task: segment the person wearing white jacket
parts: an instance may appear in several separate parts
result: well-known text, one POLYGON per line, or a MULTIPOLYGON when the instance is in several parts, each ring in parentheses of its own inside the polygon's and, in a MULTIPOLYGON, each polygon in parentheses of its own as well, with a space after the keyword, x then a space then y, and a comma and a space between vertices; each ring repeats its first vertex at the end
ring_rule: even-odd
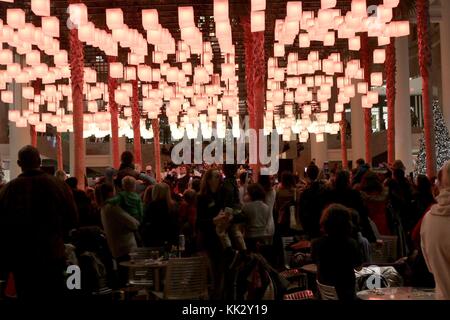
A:
POLYGON ((450 160, 442 167, 442 179, 440 189, 440 193, 437 199, 437 204, 433 205, 429 211, 424 217, 421 227, 421 245, 425 260, 429 270, 434 276, 436 284, 436 298, 442 300, 450 300, 450 160))

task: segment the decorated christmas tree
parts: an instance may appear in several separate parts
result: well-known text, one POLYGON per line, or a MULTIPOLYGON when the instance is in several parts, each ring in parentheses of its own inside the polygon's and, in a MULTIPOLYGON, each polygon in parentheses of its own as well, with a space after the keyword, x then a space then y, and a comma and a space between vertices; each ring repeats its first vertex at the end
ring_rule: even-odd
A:
MULTIPOLYGON (((433 112, 435 128, 436 142, 436 153, 437 169, 439 170, 443 166, 446 161, 450 160, 450 137, 448 129, 444 120, 442 112, 437 102, 433 102, 433 112)), ((426 174, 425 144, 424 135, 420 139, 420 147, 417 159, 416 164, 415 174, 426 174)))

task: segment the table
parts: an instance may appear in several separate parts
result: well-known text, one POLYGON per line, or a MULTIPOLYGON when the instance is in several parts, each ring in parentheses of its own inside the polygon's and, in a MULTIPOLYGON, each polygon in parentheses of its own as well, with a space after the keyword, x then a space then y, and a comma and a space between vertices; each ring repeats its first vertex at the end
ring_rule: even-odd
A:
POLYGON ((131 260, 133 261, 128 261, 120 262, 119 265, 125 267, 132 269, 133 268, 145 269, 149 269, 154 271, 154 283, 155 291, 160 291, 160 271, 161 269, 165 269, 168 265, 168 261, 166 260, 161 261, 159 260, 131 260))
POLYGON ((435 290, 431 289, 408 287, 393 287, 389 288, 383 288, 372 290, 366 290, 358 292, 357 295, 358 298, 364 300, 435 300, 435 290))

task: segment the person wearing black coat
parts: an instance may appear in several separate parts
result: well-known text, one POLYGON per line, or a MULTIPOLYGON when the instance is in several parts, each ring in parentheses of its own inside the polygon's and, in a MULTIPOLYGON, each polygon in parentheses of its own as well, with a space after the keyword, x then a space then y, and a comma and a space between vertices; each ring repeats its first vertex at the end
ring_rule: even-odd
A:
POLYGON ((48 301, 64 297, 67 289, 64 274, 66 266, 65 249, 64 243, 68 241, 70 231, 78 226, 77 213, 73 197, 69 189, 63 182, 40 170, 41 160, 39 151, 31 146, 25 146, 18 153, 18 165, 22 168, 22 173, 3 187, 0 192, 0 277, 3 281, 9 273, 13 273, 18 299, 25 300, 47 299, 48 301))

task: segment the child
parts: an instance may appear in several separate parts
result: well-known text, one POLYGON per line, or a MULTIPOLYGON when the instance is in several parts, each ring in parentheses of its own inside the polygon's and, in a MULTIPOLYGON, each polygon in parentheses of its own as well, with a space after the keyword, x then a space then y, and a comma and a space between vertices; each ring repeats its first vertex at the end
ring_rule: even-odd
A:
POLYGON ((118 205, 125 211, 136 219, 140 222, 142 221, 143 213, 142 202, 140 196, 136 192, 136 179, 130 176, 127 176, 123 178, 121 183, 123 191, 119 192, 116 196, 108 200, 107 202, 114 205, 118 205))

